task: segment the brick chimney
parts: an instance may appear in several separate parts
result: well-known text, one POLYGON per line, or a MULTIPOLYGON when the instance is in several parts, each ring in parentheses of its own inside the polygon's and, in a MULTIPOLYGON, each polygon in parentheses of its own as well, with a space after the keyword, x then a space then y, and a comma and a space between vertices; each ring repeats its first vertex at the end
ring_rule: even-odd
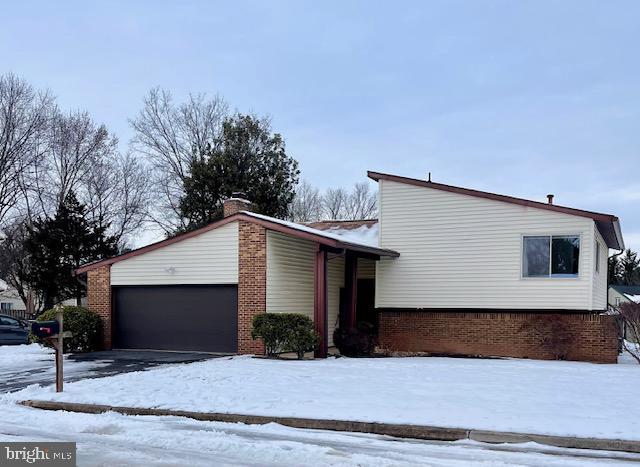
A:
POLYGON ((223 216, 226 217, 233 215, 240 211, 251 211, 251 202, 246 199, 246 195, 241 192, 234 192, 231 197, 223 201, 223 216))

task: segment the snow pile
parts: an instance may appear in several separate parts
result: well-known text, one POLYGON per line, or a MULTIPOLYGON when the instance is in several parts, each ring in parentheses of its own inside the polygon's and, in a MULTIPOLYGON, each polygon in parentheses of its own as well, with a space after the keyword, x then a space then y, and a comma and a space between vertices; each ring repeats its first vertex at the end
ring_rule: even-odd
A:
POLYGON ((640 304, 640 295, 623 294, 627 297, 627 298, 633 302, 638 303, 640 304))
POLYGON ((337 235, 347 241, 377 247, 379 244, 379 228, 378 223, 371 225, 363 225, 354 229, 347 229, 336 227, 325 230, 328 232, 337 235))
POLYGON ((0 346, 0 378, 10 373, 27 368, 30 369, 43 367, 50 364, 54 361, 54 350, 35 344, 21 345, 10 346, 8 345, 0 346))
POLYGON ((450 358, 419 358, 333 359, 295 362, 236 357, 173 366, 97 379, 89 379, 65 385, 65 393, 55 394, 52 388, 31 387, 11 395, 13 399, 40 399, 139 407, 149 407, 195 411, 387 422, 605 438, 640 439, 640 405, 631 403, 640 384, 640 372, 637 366, 525 360, 494 360, 450 358))

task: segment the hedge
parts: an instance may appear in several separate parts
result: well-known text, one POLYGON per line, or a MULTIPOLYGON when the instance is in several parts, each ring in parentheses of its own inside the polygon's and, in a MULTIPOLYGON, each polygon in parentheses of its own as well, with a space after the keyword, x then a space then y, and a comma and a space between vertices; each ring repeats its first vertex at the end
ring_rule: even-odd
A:
POLYGON ((281 353, 290 352, 294 352, 299 359, 303 359, 306 352, 314 350, 320 339, 315 331, 312 320, 305 315, 293 313, 265 313, 254 316, 252 323, 252 339, 260 338, 264 341, 266 354, 270 356, 276 356, 281 353))
MULTIPOLYGON (((87 352, 97 350, 101 348, 102 324, 100 319, 97 314, 83 307, 75 306, 65 306, 62 308, 63 314, 63 323, 64 331, 68 331, 72 333, 72 337, 64 338, 64 352, 87 352)), ((51 309, 42 313, 37 319, 37 321, 48 321, 55 320, 57 310, 51 309)), ((32 335, 32 340, 48 347, 53 347, 47 339, 39 339, 32 335)))

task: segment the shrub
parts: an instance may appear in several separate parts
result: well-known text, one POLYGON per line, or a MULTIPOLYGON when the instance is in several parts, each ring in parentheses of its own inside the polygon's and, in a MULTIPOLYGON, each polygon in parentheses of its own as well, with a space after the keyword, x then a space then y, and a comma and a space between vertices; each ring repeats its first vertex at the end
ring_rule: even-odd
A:
POLYGON ((374 326, 366 322, 361 322, 355 327, 343 328, 339 328, 334 331, 334 343, 342 355, 352 357, 370 356, 374 351, 376 343, 376 339, 374 331, 374 326))
POLYGON ((264 341, 266 354, 270 356, 275 356, 284 352, 295 352, 298 358, 302 359, 305 352, 313 350, 317 344, 318 340, 318 336, 314 329, 313 323, 306 315, 291 313, 264 313, 254 317, 252 324, 252 339, 260 338, 264 341))
MULTIPOLYGON (((87 352, 100 349, 101 343, 101 339, 102 327, 100 318, 97 314, 85 308, 76 306, 63 306, 63 323, 64 331, 68 331, 72 333, 72 337, 64 338, 64 352, 87 352)), ((48 321, 56 319, 56 309, 50 309, 41 314, 36 321, 48 321)), ((45 339, 32 338, 33 340, 40 343, 45 346, 52 347, 51 343, 45 339)))

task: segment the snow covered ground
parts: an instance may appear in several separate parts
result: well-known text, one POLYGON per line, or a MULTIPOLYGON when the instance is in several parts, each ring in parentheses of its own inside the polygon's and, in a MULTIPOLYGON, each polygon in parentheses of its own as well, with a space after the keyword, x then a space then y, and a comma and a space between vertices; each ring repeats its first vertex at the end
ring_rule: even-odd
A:
POLYGON ((446 443, 396 439, 371 435, 295 429, 273 424, 262 426, 204 422, 175 417, 132 417, 111 413, 99 415, 44 411, 0 402, 0 441, 77 441, 78 466, 156 466, 228 466, 232 465, 253 466, 297 466, 302 465, 325 466, 415 466, 420 465, 458 467, 467 466, 610 466, 638 465, 640 456, 635 454, 550 448, 531 443, 519 445, 492 445, 470 442, 446 443))
POLYGON ((5 396, 5 400, 28 399, 55 400, 126 406, 251 414, 403 423, 550 434, 640 440, 640 406, 633 403, 640 383, 640 367, 636 365, 601 365, 588 363, 522 360, 492 360, 449 358, 423 358, 333 359, 310 361, 279 361, 244 357, 218 359, 102 378, 68 383, 63 394, 55 394, 52 388, 33 387, 5 396))
MULTIPOLYGON (((20 386, 45 379, 55 382, 54 350, 36 344, 24 345, 0 346, 0 390, 6 385, 11 386, 20 386)), ((65 355, 65 379, 81 375, 89 375, 94 368, 107 365, 109 363, 100 361, 84 362, 70 360, 65 355)))

